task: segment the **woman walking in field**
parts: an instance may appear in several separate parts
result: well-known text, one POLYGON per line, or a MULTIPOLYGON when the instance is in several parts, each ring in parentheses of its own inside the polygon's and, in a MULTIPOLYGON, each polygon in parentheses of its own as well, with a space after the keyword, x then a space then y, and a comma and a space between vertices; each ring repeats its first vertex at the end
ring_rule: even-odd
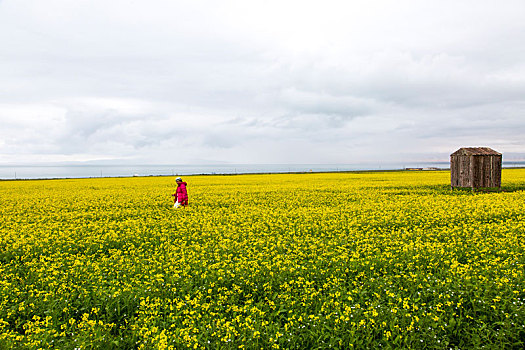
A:
POLYGON ((171 195, 176 197, 175 198, 175 202, 173 208, 179 208, 177 207, 182 206, 184 207, 188 205, 188 196, 186 188, 187 184, 187 183, 182 181, 181 177, 177 177, 176 180, 177 186, 176 193, 171 195))

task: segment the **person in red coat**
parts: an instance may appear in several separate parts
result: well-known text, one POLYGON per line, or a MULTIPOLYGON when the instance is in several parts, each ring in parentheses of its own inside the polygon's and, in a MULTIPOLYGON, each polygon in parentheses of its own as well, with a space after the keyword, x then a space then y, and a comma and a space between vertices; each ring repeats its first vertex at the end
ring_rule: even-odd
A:
POLYGON ((177 186, 176 193, 172 195, 172 196, 176 197, 175 198, 174 208, 178 208, 179 206, 183 206, 183 207, 188 205, 188 196, 186 188, 187 184, 186 182, 183 182, 181 178, 177 176, 176 180, 177 186))

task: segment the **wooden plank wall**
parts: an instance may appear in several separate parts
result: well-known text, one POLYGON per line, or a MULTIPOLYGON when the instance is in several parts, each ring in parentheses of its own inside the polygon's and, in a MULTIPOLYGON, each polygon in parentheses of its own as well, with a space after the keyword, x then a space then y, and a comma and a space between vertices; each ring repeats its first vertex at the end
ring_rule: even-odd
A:
POLYGON ((476 188, 483 187, 484 181, 484 175, 486 170, 484 162, 485 158, 486 157, 480 156, 472 156, 471 162, 472 172, 472 183, 471 187, 476 188))
POLYGON ((460 177, 459 184, 460 182, 460 187, 471 187, 472 185, 471 181, 472 179, 472 171, 473 171, 472 167, 471 156, 460 156, 460 177))
POLYGON ((451 187, 458 187, 458 173, 457 156, 450 155, 450 160, 451 180, 451 187))
POLYGON ((492 167, 492 171, 493 187, 497 187, 500 188, 501 186, 502 163, 502 156, 500 155, 498 156, 493 156, 492 159, 493 162, 492 167))
POLYGON ((496 187, 501 187, 501 179, 502 157, 494 155, 461 155, 456 156, 451 156, 451 187, 469 187, 473 188, 496 187))

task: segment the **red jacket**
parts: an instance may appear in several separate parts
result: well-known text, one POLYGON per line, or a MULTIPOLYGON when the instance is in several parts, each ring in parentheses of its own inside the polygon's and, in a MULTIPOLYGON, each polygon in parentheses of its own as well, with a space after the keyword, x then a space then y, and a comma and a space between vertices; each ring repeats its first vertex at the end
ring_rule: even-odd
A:
POLYGON ((186 182, 181 182, 178 186, 176 190, 175 197, 175 201, 177 201, 182 204, 187 204, 188 200, 188 196, 186 188, 187 184, 186 182))

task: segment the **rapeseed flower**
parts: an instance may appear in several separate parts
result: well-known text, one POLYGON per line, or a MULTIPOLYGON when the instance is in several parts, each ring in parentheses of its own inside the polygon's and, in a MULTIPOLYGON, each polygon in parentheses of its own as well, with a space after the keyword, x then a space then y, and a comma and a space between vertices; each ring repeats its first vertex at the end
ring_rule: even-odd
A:
POLYGON ((190 177, 192 203, 182 211, 170 211, 173 179, 168 177, 0 182, 0 348, 137 348, 141 349, 218 348, 431 348, 522 347, 525 318, 524 242, 525 226, 525 169, 504 169, 502 192, 450 191, 450 172, 391 172, 315 174, 315 187, 312 174, 298 174, 190 177))

